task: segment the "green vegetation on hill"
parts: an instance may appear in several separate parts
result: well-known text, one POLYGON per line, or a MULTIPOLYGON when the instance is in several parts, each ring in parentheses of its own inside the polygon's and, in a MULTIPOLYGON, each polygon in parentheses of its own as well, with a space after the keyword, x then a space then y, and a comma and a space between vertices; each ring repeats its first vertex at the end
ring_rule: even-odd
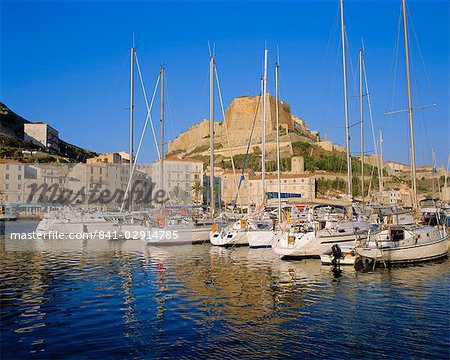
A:
MULTIPOLYGON (((346 173, 346 164, 347 162, 345 153, 333 151, 334 152, 327 151, 315 145, 300 141, 292 143, 292 145, 294 156, 301 156, 304 158, 305 170, 310 172, 314 172, 318 170, 337 173, 346 173)), ((357 173, 361 173, 361 164, 359 159, 355 158, 351 158, 352 166, 352 172, 357 173)), ((372 166, 365 164, 364 171, 369 175, 372 171, 372 166)))

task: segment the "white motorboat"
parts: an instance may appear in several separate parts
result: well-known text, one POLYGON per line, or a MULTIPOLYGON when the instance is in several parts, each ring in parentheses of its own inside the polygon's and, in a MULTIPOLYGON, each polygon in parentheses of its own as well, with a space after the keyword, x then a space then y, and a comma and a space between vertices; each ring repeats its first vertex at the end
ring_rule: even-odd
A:
POLYGON ((277 254, 283 257, 295 257, 299 258, 306 257, 319 257, 324 253, 331 251, 331 247, 337 243, 340 247, 353 246, 356 240, 366 237, 369 226, 368 222, 346 221, 337 222, 333 221, 328 221, 324 223, 321 221, 316 221, 313 228, 308 225, 300 225, 283 234, 277 242, 272 247, 273 251, 277 254))
POLYGON ((369 262, 374 265, 381 263, 386 265, 397 264, 403 264, 428 261, 444 257, 446 257, 449 249, 448 242, 450 235, 441 230, 436 227, 420 226, 396 226, 392 225, 388 226, 377 227, 371 231, 366 239, 359 241, 355 247, 356 254, 360 256, 363 263, 369 262))

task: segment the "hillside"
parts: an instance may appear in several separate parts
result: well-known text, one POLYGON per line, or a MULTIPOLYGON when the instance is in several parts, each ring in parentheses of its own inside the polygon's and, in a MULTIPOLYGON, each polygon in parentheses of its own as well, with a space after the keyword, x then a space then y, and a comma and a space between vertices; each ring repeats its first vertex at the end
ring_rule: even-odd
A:
POLYGON ((84 162, 86 159, 98 155, 95 152, 84 149, 60 139, 59 142, 60 152, 52 152, 44 151, 40 147, 30 142, 24 140, 24 124, 32 122, 17 114, 7 107, 4 103, 0 102, 0 158, 5 158, 12 159, 23 162, 84 162))

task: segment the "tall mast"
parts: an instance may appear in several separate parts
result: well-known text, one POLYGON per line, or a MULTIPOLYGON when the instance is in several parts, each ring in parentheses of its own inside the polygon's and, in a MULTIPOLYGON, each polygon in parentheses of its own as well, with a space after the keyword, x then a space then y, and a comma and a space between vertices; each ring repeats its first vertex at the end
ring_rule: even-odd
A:
POLYGON ((363 51, 361 48, 359 53, 360 71, 360 107, 360 117, 361 139, 361 187, 362 201, 364 205, 364 122, 363 93, 363 51))
POLYGON ((276 136, 277 158, 277 174, 278 194, 278 224, 281 224, 281 191, 280 168, 280 154, 279 131, 279 66, 278 61, 275 66, 275 79, 276 89, 275 93, 276 97, 276 136))
MULTIPOLYGON (((435 158, 434 147, 432 147, 432 193, 433 201, 436 196, 435 193, 436 193, 435 188, 435 158)), ((438 186, 438 196, 439 194, 439 184, 438 186)))
POLYGON ((211 55, 210 62, 209 72, 210 80, 210 116, 209 114, 210 122, 210 199, 211 215, 214 219, 215 207, 214 184, 214 72, 215 64, 213 55, 211 55))
POLYGON ((408 106, 409 121, 411 144, 411 163, 412 177, 413 209, 417 211, 417 191, 416 174, 415 151, 414 133, 413 120, 413 110, 411 90, 410 66, 409 59, 409 42, 407 21, 406 8, 406 1, 402 0, 403 19, 404 31, 405 60, 406 72, 407 84, 408 106))
MULTIPOLYGON (((134 66, 135 54, 134 39, 133 44, 130 51, 130 61, 131 59, 130 66, 130 118, 129 151, 129 181, 133 180, 132 179, 132 173, 134 158, 134 146, 133 142, 134 138, 134 106, 135 108, 134 99, 134 66)), ((130 201, 130 212, 132 209, 132 201, 130 201)))
POLYGON ((267 82, 267 71, 268 55, 268 51, 266 47, 264 50, 264 64, 263 83, 262 81, 263 89, 263 96, 262 119, 262 155, 261 159, 262 173, 262 203, 265 203, 265 164, 265 154, 266 150, 265 148, 266 126, 266 104, 267 82))
POLYGON ((379 130, 380 152, 380 171, 379 184, 379 188, 381 199, 381 203, 383 204, 384 181, 384 175, 383 171, 384 167, 383 158, 383 142, 382 129, 379 130))
POLYGON ((350 199, 352 198, 352 177, 351 168, 350 145, 349 122, 348 102, 347 85, 346 53, 345 27, 344 20, 344 9, 343 0, 340 0, 341 20, 341 33, 342 49, 343 71, 344 98, 345 119, 346 129, 346 138, 347 160, 347 175, 348 189, 347 193, 350 199))
POLYGON ((450 161, 450 152, 449 152, 447 161, 447 165, 444 180, 445 198, 445 200, 448 200, 449 196, 448 196, 449 194, 447 189, 448 183, 448 176, 450 161))
MULTIPOLYGON (((161 148, 161 166, 160 170, 161 172, 160 176, 161 182, 161 190, 164 190, 164 155, 165 157, 164 150, 164 99, 165 93, 164 95, 165 89, 165 69, 163 65, 161 65, 160 74, 161 87, 160 90, 160 120, 161 148)), ((164 204, 162 201, 161 205, 161 209, 164 210, 164 204)))

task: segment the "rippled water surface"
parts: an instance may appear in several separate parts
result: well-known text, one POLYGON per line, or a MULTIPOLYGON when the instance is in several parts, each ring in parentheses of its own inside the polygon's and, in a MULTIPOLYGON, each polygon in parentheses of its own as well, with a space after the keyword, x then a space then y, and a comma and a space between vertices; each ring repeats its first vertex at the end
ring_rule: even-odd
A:
MULTIPOLYGON (((202 357, 225 358, 283 358, 287 357, 354 358, 449 358, 449 261, 430 263, 419 266, 362 273, 345 267, 339 277, 317 260, 281 261, 269 250, 241 248, 226 249, 203 245, 159 248, 145 246, 141 241, 87 241, 11 240, 7 238, 0 241, 1 359, 110 357, 121 358, 187 358, 202 357)), ((33 229, 34 222, 21 222, 13 225, 22 231, 33 229)))

